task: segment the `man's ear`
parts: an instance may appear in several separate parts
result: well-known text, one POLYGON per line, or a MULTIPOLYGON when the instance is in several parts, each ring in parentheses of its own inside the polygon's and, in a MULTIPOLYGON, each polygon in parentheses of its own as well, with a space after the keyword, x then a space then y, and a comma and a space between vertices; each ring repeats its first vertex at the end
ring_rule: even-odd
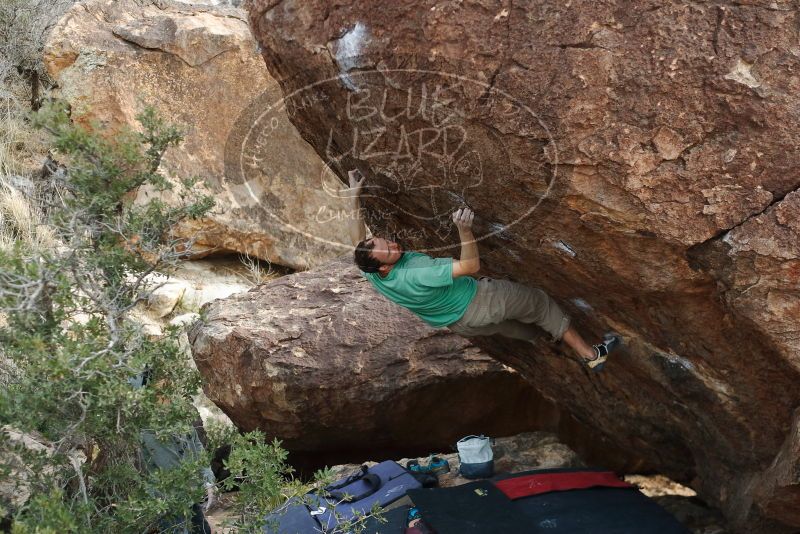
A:
POLYGON ((385 264, 383 264, 379 267, 378 271, 380 274, 385 276, 390 270, 390 266, 385 264))

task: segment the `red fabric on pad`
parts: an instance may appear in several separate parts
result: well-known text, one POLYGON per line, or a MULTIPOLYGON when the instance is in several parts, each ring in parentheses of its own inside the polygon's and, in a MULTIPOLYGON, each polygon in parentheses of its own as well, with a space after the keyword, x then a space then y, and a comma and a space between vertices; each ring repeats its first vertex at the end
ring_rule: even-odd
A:
POLYGON ((599 486, 604 487, 633 488, 634 486, 621 480, 612 472, 579 471, 575 472, 547 473, 527 475, 493 482, 510 500, 541 494, 548 492, 590 488, 599 486))

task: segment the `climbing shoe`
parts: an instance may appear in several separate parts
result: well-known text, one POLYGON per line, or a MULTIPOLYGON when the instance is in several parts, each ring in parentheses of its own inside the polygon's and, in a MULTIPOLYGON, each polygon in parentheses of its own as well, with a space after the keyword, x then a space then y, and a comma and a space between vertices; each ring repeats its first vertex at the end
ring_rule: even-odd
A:
POLYGON ((608 333, 604 335, 604 339, 602 343, 594 345, 595 357, 591 359, 584 359, 584 363, 591 371, 596 372, 602 371, 609 354, 621 344, 621 338, 618 334, 608 333))
POLYGON ((435 456, 432 456, 428 464, 428 467, 431 473, 438 476, 442 474, 450 472, 450 467, 449 462, 445 459, 440 458, 435 456))
POLYGON ((428 461, 427 465, 422 465, 416 460, 411 460, 407 462, 406 466, 409 471, 419 473, 432 474, 437 476, 449 472, 450 470, 449 462, 445 459, 440 458, 436 456, 431 456, 428 461))

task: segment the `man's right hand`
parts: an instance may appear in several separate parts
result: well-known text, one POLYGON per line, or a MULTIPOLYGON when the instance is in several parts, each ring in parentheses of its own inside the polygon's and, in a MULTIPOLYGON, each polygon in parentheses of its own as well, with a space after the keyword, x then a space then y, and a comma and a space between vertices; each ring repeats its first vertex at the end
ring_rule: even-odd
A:
POLYGON ((348 171, 348 175, 349 189, 343 190, 342 193, 345 198, 358 198, 360 195, 362 186, 366 178, 356 169, 348 171))
POLYGON ((462 208, 455 212, 452 217, 454 223, 460 233, 467 232, 471 233, 474 216, 474 212, 468 208, 462 208))
POLYGON ((476 274, 480 269, 480 263, 479 254, 476 241, 472 233, 472 226, 474 214, 470 208, 463 208, 456 211, 452 217, 453 221, 459 232, 459 237, 461 241, 461 252, 460 259, 453 262, 453 269, 452 274, 454 278, 476 274))

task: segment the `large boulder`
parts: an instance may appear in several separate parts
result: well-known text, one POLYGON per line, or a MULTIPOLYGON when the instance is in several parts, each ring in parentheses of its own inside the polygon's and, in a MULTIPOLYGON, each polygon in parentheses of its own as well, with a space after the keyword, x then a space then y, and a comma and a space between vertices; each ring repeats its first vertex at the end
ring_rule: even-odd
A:
POLYGON ((293 124, 336 171, 358 166, 369 178, 365 201, 368 222, 375 234, 397 234, 408 246, 440 255, 457 255, 447 213, 466 203, 474 209, 484 272, 539 285, 565 304, 578 328, 593 339, 612 328, 626 336, 628 349, 613 357, 603 374, 591 378, 571 359, 553 357, 552 348, 496 339, 480 343, 489 353, 523 373, 539 391, 623 449, 648 457, 661 471, 690 484, 707 500, 719 506, 741 531, 792 531, 800 527, 799 437, 793 422, 800 404, 800 228, 798 218, 800 176, 799 121, 800 58, 796 30, 800 17, 793 3, 780 0, 741 3, 653 2, 436 2, 429 0, 330 3, 324 0, 254 0, 248 4, 251 24, 270 72, 282 84, 293 124))
MULTIPOLYGON (((345 204, 336 196, 341 185, 287 120, 285 112, 275 109, 266 126, 258 122, 263 110, 280 100, 280 89, 263 66, 242 10, 196 6, 157 0, 87 0, 75 4, 51 32, 45 52, 46 67, 59 86, 57 94, 71 105, 73 120, 83 124, 95 124, 112 132, 124 126, 137 127, 136 117, 146 104, 154 106, 165 120, 185 128, 185 140, 179 148, 166 152, 162 169, 173 178, 201 177, 218 203, 210 216, 201 220, 184 222, 177 234, 197 239, 194 249, 198 256, 212 253, 239 252, 301 270, 341 254, 340 242, 347 236, 344 224, 331 224, 324 214, 345 204)), ((139 200, 150 198, 156 192, 141 190, 139 200)))
POLYGON ((508 435, 538 427, 542 404, 532 388, 514 371, 492 359, 468 341, 448 331, 429 328, 416 317, 379 296, 347 260, 338 260, 318 269, 286 276, 205 306, 201 312, 202 319, 188 332, 195 362, 202 375, 205 393, 243 430, 262 429, 269 437, 278 437, 291 452, 324 452, 331 458, 357 458, 383 450, 423 451, 442 449, 466 434, 508 435))

